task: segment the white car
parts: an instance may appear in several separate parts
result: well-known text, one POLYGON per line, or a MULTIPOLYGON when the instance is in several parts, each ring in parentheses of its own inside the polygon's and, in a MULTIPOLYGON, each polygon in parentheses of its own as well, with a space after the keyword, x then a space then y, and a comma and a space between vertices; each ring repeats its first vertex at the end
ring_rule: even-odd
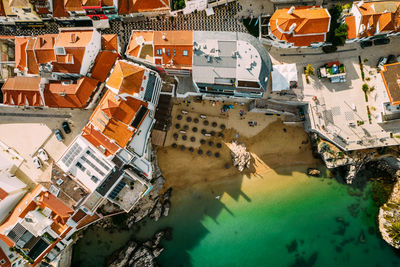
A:
POLYGON ((42 164, 40 160, 36 155, 33 159, 34 166, 38 169, 40 169, 42 166, 42 164))
POLYGON ((47 153, 46 152, 43 148, 40 148, 38 151, 38 156, 41 160, 46 161, 48 161, 49 158, 47 153))

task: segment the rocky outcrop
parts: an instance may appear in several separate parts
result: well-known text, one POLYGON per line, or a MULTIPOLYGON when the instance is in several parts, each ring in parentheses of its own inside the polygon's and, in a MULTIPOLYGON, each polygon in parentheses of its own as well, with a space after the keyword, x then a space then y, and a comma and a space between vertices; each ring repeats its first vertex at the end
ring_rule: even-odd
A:
POLYGON ((237 167, 240 172, 242 172, 245 168, 249 168, 251 160, 251 156, 249 152, 247 150, 244 144, 238 143, 237 141, 233 141, 233 142, 229 144, 229 149, 230 147, 232 157, 233 165, 237 167))
POLYGON ((312 168, 308 168, 307 171, 307 175, 315 177, 321 177, 321 173, 318 169, 312 168))
POLYGON ((171 239, 172 230, 169 228, 156 233, 152 239, 142 243, 135 241, 131 241, 120 251, 113 254, 109 260, 109 262, 108 266, 113 267, 140 267, 144 266, 149 267, 154 267, 159 266, 156 261, 156 258, 162 253, 163 249, 160 244, 163 239, 171 239))
POLYGON ((394 186, 392 193, 387 203, 380 207, 379 212, 378 218, 379 224, 379 229, 382 235, 382 238, 388 243, 394 247, 398 249, 400 248, 400 171, 397 171, 396 174, 397 181, 394 186))

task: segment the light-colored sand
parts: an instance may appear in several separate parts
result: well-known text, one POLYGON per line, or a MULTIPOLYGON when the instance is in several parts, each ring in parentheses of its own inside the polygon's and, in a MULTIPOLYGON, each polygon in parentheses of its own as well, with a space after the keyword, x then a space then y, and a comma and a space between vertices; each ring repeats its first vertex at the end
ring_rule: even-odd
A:
MULTIPOLYGON (((206 144, 201 145, 196 142, 197 148, 194 152, 189 152, 186 143, 179 137, 177 141, 172 138, 171 132, 176 131, 174 126, 177 121, 175 118, 178 113, 174 106, 173 120, 173 124, 168 135, 168 144, 174 143, 178 144, 177 149, 169 146, 158 149, 158 153, 159 164, 163 174, 166 179, 166 187, 172 186, 176 190, 186 190, 194 186, 207 186, 212 180, 213 184, 225 183, 229 184, 234 177, 242 177, 242 179, 235 179, 234 183, 239 183, 253 175, 259 175, 280 167, 298 165, 302 165, 315 166, 319 162, 312 157, 311 149, 307 136, 302 127, 285 125, 276 117, 269 117, 262 114, 247 114, 245 120, 241 120, 234 116, 239 110, 230 111, 230 117, 223 120, 229 129, 222 131, 224 138, 212 137, 208 139, 203 137, 207 142, 206 144), (236 126, 240 131, 238 140, 246 145, 248 151, 252 153, 253 162, 252 167, 241 174, 233 165, 228 169, 224 168, 227 163, 231 166, 231 156, 228 148, 226 144, 233 140, 238 131, 234 130, 231 126, 236 126), (253 120, 257 120, 259 126, 255 127, 248 127, 247 122, 249 117, 253 120), (220 152, 220 158, 216 158, 214 155, 210 157, 205 154, 209 150, 213 152, 220 152), (217 142, 222 142, 223 146, 220 150, 214 146, 217 142), (183 152, 179 147, 182 143, 187 147, 183 152), (204 151, 203 155, 198 155, 197 150, 199 148, 204 151), (211 148, 208 143, 210 139, 215 143, 211 148)), ((210 106, 204 105, 202 112, 205 114, 211 110, 210 106)), ((193 114, 199 111, 196 106, 192 114, 186 115, 195 118, 193 114)), ((184 115, 182 120, 177 122, 182 125, 186 123, 184 115)), ((189 106, 186 110, 191 111, 189 106)), ((208 118, 209 122, 213 120, 208 118)))

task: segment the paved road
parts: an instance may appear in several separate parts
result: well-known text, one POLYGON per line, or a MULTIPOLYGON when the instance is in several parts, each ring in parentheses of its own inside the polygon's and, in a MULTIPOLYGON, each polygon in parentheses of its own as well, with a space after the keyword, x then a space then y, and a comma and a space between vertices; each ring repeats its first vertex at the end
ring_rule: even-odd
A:
POLYGON ((23 117, 33 117, 50 118, 71 118, 71 115, 67 114, 61 115, 63 114, 49 114, 31 113, 12 113, 0 112, 0 116, 6 116, 23 117))

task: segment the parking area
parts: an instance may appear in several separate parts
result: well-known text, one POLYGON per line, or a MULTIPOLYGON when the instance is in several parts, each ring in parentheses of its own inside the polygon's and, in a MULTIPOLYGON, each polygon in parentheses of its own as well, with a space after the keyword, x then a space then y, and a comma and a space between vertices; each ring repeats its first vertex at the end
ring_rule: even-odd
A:
POLYGON ((395 120, 383 123, 381 115, 383 104, 387 99, 386 90, 380 74, 376 67, 380 57, 386 57, 391 54, 395 55, 400 54, 400 38, 392 38, 390 44, 386 45, 361 48, 359 43, 347 45, 342 49, 349 50, 341 53, 323 54, 319 55, 317 49, 293 49, 292 54, 299 53, 307 53, 307 56, 301 54, 290 56, 279 54, 271 47, 273 64, 290 63, 296 63, 298 72, 299 84, 298 88, 293 90, 298 100, 309 103, 307 128, 318 132, 346 150, 351 150, 399 144, 399 139, 394 137, 400 132, 400 122, 395 120), (346 82, 333 83, 327 78, 318 78, 317 69, 331 61, 337 61, 344 65, 346 70, 346 82), (315 75, 310 75, 308 83, 303 69, 309 64, 315 68, 315 75), (363 66, 364 79, 363 81, 360 67, 360 58, 363 66), (308 53, 315 53, 315 55, 308 55, 308 53))
POLYGON ((80 132, 83 127, 87 122, 93 110, 48 109, 25 109, 17 107, 2 107, 0 118, 0 141, 17 153, 23 159, 22 163, 18 169, 16 175, 26 180, 31 180, 36 183, 42 181, 49 181, 51 176, 51 163, 59 159, 67 147, 80 132), (39 169, 34 166, 33 159, 41 147, 47 152, 49 159, 47 162, 40 160, 43 166, 39 169), (60 129, 65 139, 61 142, 57 140, 54 134, 55 129, 60 129), (72 133, 66 134, 61 126, 64 121, 68 122, 72 133))

